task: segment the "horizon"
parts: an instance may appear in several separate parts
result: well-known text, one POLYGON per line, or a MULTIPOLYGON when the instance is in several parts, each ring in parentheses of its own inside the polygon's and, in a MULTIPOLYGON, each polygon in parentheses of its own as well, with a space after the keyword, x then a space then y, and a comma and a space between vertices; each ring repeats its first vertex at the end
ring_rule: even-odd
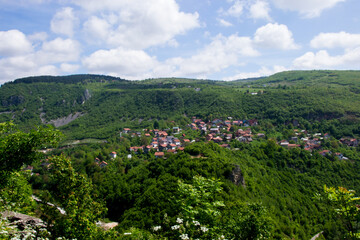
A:
POLYGON ((344 70, 348 69, 359 70, 360 52, 360 19, 356 10, 360 8, 360 2, 355 0, 322 0, 314 1, 251 0, 202 1, 195 3, 189 0, 151 0, 144 3, 139 0, 128 2, 124 1, 68 0, 37 0, 21 1, 0 0, 0 73, 0 84, 20 78, 31 76, 46 75, 58 76, 80 74, 94 74, 118 77, 129 80, 160 78, 213 79, 227 81, 270 76, 278 72, 296 70, 344 70))

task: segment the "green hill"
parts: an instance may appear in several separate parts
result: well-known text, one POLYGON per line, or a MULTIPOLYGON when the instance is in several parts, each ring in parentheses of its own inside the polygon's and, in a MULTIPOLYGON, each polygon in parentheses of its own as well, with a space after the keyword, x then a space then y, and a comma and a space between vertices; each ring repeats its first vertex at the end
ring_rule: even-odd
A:
POLYGON ((81 139, 89 137, 106 138, 115 134, 120 128, 127 127, 142 129, 152 126, 155 121, 160 121, 164 127, 172 120, 183 123, 189 122, 190 117, 197 116, 205 119, 231 117, 241 119, 247 119, 254 118, 267 121, 277 125, 300 119, 304 123, 316 121, 329 120, 339 134, 352 135, 358 134, 360 111, 360 104, 353 104, 360 101, 360 71, 293 71, 280 73, 268 77, 245 82, 241 81, 231 82, 169 78, 138 81, 128 81, 113 77, 94 75, 78 75, 62 77, 33 77, 15 80, 14 82, 4 84, 0 89, 0 121, 12 120, 24 128, 34 125, 49 123, 57 124, 70 138, 77 138, 81 139), (76 112, 80 117, 74 120, 76 112))

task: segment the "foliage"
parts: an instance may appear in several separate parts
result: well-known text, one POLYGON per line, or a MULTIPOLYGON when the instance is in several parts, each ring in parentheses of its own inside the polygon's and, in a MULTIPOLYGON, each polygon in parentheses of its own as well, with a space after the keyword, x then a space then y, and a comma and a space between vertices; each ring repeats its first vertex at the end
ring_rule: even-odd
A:
POLYGON ((40 153, 35 151, 49 144, 53 144, 58 142, 60 135, 59 131, 46 127, 40 127, 36 130, 32 130, 28 133, 23 132, 16 129, 15 125, 11 122, 4 123, 0 123, 0 188, 5 186, 12 172, 20 170, 23 165, 30 165, 34 161, 40 157, 40 153))
POLYGON ((319 198, 323 197, 322 200, 327 202, 333 211, 339 216, 343 223, 347 231, 346 235, 344 237, 347 239, 360 239, 360 208, 358 202, 360 201, 360 197, 355 197, 355 191, 347 189, 343 187, 338 187, 337 189, 333 187, 327 187, 325 184, 324 189, 325 196, 318 195, 319 198))
POLYGON ((52 216, 48 220, 50 231, 54 237, 61 237, 81 239, 96 239, 99 230, 96 225, 96 221, 101 217, 105 209, 98 203, 94 201, 91 195, 92 190, 92 186, 85 176, 82 175, 75 172, 70 163, 69 159, 63 156, 55 156, 50 158, 49 157, 50 174, 49 191, 51 195, 51 199, 60 207, 64 209, 65 213, 56 217, 52 216))

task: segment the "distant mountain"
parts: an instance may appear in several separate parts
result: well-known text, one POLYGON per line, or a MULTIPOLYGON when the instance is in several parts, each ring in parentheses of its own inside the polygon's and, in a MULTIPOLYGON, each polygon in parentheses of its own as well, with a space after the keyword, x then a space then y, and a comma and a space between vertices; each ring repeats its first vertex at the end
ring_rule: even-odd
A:
POLYGON ((174 78, 167 78, 151 79, 140 81, 130 81, 114 77, 98 75, 44 76, 23 78, 4 84, 0 89, 0 121, 7 121, 12 120, 22 128, 49 123, 58 126, 66 133, 68 137, 80 139, 89 137, 106 138, 115 134, 124 127, 138 128, 138 129, 150 127, 156 122, 163 126, 168 126, 171 121, 186 124, 192 116, 197 116, 205 119, 233 117, 239 119, 249 119, 254 118, 276 125, 286 124, 295 119, 304 122, 331 121, 335 133, 351 135, 359 134, 360 103, 360 78, 360 71, 290 71, 276 74, 265 78, 241 80, 231 82, 174 78))

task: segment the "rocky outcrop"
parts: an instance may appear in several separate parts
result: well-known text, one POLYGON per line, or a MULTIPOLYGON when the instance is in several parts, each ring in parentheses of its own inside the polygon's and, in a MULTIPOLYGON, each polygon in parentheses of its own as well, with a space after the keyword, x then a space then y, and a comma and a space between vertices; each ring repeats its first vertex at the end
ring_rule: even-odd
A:
POLYGON ((84 113, 78 112, 69 115, 65 117, 52 120, 51 119, 48 123, 44 118, 45 114, 43 111, 41 114, 40 112, 40 118, 43 124, 51 124, 55 126, 56 127, 60 127, 65 125, 71 122, 84 115, 84 113))
POLYGON ((241 184, 244 187, 246 187, 245 180, 242 173, 241 169, 239 165, 234 165, 234 167, 231 173, 228 178, 229 178, 229 180, 233 182, 233 183, 237 185, 241 184))
POLYGON ((46 229, 46 223, 41 220, 41 219, 31 216, 15 212, 9 211, 5 211, 0 213, 3 219, 7 220, 3 222, 6 226, 2 226, 9 229, 9 233, 8 231, 9 236, 14 236, 18 237, 15 239, 29 239, 35 236, 36 238, 36 233, 38 232, 45 231, 46 229))
POLYGON ((71 122, 84 115, 83 113, 77 112, 73 114, 71 114, 65 117, 52 120, 51 120, 47 123, 52 124, 56 127, 60 127, 65 125, 71 122))

